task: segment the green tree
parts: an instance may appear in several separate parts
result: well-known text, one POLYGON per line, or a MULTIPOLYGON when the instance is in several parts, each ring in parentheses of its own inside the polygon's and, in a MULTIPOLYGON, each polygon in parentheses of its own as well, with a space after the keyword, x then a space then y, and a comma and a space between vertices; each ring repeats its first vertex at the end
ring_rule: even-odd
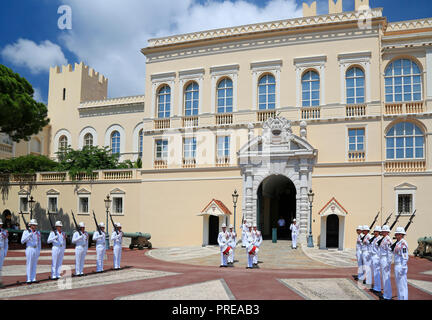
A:
POLYGON ((33 174, 37 172, 49 171, 53 171, 57 170, 58 163, 52 160, 45 156, 39 155, 28 155, 20 157, 0 160, 0 174, 33 174))
POLYGON ((32 135, 36 134, 45 126, 50 122, 47 116, 47 107, 42 103, 37 102, 33 99, 34 91, 30 83, 25 78, 21 77, 5 66, 0 64, 0 131, 9 135, 11 139, 17 142, 23 139, 28 141, 32 135))

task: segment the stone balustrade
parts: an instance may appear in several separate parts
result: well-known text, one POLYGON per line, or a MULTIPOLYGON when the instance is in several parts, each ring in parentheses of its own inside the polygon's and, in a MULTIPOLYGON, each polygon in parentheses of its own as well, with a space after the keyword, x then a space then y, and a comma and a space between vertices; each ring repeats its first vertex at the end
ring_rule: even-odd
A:
POLYGON ((349 151, 348 154, 348 160, 351 162, 360 162, 365 161, 365 152, 363 151, 349 151))
POLYGON ((166 129, 170 128, 170 119, 155 119, 154 122, 154 129, 166 129))
POLYGON ((258 111, 257 114, 257 121, 260 122, 264 122, 268 120, 270 118, 274 118, 276 115, 276 111, 274 110, 266 110, 262 111, 258 111))
POLYGON ((385 171, 390 173, 417 172, 422 172, 426 171, 426 161, 424 160, 402 160, 398 161, 386 161, 385 166, 385 171))
POLYGON ((423 101, 419 101, 415 102, 411 102, 389 103, 385 104, 385 114, 387 115, 408 114, 414 114, 421 113, 425 112, 424 103, 423 101))
POLYGON ((183 168, 192 168, 196 167, 196 159, 194 158, 183 158, 182 165, 183 168))
POLYGON ((230 158, 229 156, 226 156, 222 157, 217 157, 216 160, 216 167, 228 167, 230 164, 230 158))
POLYGON ((221 125, 232 124, 233 122, 233 114, 231 113, 226 113, 224 114, 217 114, 216 117, 216 125, 221 125))
POLYGON ((307 120, 312 119, 320 119, 321 115, 321 108, 319 107, 303 107, 301 110, 301 119, 307 120))
POLYGON ((199 119, 198 116, 186 116, 184 117, 183 118, 183 127, 197 127, 199 123, 199 119))
POLYGON ((346 116, 349 117, 354 117, 365 116, 366 114, 366 107, 368 107, 364 104, 360 105, 347 105, 346 108, 346 116))

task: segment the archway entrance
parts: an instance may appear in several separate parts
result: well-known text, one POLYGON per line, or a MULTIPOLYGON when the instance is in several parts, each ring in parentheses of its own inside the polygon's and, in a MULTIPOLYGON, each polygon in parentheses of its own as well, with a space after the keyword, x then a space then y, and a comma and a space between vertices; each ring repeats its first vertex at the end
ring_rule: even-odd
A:
POLYGON ((209 218, 209 231, 208 236, 209 234, 208 243, 210 245, 216 245, 218 244, 217 240, 219 232, 219 217, 217 216, 210 215, 209 218))
POLYGON ((262 233, 264 239, 272 239, 272 228, 277 228, 278 230, 277 238, 291 240, 291 233, 289 229, 291 222, 296 216, 296 189, 292 181, 283 175, 271 175, 262 181, 257 192, 257 224, 262 233), (281 228, 278 225, 278 221, 281 217, 285 220, 285 227, 281 228))
POLYGON ((329 248, 338 248, 339 246, 339 218, 336 214, 332 214, 327 217, 326 230, 326 247, 329 248))

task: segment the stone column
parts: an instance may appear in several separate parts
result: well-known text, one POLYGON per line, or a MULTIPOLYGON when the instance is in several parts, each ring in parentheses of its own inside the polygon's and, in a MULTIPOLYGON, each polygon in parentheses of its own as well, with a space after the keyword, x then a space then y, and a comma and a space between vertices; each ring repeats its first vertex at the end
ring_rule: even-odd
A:
POLYGON ((308 193, 308 179, 309 173, 307 159, 301 159, 300 164, 299 172, 300 182, 300 193, 299 197, 300 215, 300 226, 299 243, 306 244, 306 236, 308 235, 309 227, 309 205, 307 193, 308 193))

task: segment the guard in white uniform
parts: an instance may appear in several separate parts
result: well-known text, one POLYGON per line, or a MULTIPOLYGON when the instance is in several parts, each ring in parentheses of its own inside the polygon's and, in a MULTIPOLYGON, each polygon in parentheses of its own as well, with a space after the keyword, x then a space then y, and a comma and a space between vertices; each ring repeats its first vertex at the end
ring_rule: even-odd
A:
POLYGON ((382 238, 378 241, 380 256, 380 262, 382 281, 384 289, 383 294, 383 299, 388 300, 392 299, 391 274, 392 253, 391 246, 391 239, 389 235, 390 230, 389 226, 385 225, 382 228, 382 238))
POLYGON ((221 256, 221 263, 220 267, 227 267, 227 257, 229 256, 230 252, 230 248, 228 243, 229 241, 229 236, 227 232, 226 231, 226 225, 224 222, 221 227, 222 227, 222 231, 218 234, 218 243, 220 248, 221 256))
POLYGON ((51 279, 59 279, 60 277, 62 265, 66 244, 66 234, 62 230, 62 224, 60 220, 55 223, 56 231, 51 231, 48 238, 47 242, 52 244, 52 268, 51 279))
POLYGON ((254 244, 255 239, 254 238, 252 231, 252 227, 250 223, 248 223, 247 226, 249 231, 245 233, 244 243, 246 248, 247 260, 247 265, 246 269, 252 269, 253 267, 253 256, 258 253, 258 249, 254 244))
POLYGON ((233 265, 235 256, 236 240, 236 234, 233 228, 233 226, 234 225, 230 224, 228 233, 229 237, 228 244, 231 248, 231 253, 228 257, 228 265, 229 263, 232 267, 233 265))
POLYGON ((111 239, 113 242, 113 261, 114 269, 120 269, 120 265, 122 252, 122 247, 123 233, 120 228, 122 228, 120 223, 115 223, 116 228, 117 226, 118 234, 115 230, 112 232, 111 239))
POLYGON ((381 278, 380 255, 378 242, 381 238, 383 236, 380 236, 381 228, 380 226, 376 226, 374 229, 374 237, 370 239, 370 252, 372 265, 373 281, 373 286, 372 291, 381 294, 381 278))
POLYGON ((36 274, 37 262, 40 254, 41 246, 41 236, 40 232, 36 230, 38 224, 37 223, 36 219, 32 219, 29 223, 30 231, 26 229, 22 234, 21 243, 26 245, 26 261, 27 279, 27 283, 36 282, 36 274))
POLYGON ((88 242, 89 236, 87 232, 85 230, 85 226, 83 222, 79 222, 79 226, 81 234, 77 231, 73 234, 72 243, 76 244, 75 245, 76 265, 76 275, 79 276, 85 275, 83 273, 85 258, 88 248, 88 242))
POLYGON ((398 227, 395 232, 395 234, 397 241, 394 250, 394 270, 397 289, 398 299, 401 300, 408 300, 408 296, 407 275, 408 268, 407 263, 409 258, 408 255, 408 245, 405 239, 403 239, 406 233, 403 227, 398 227))
POLYGON ((0 288, 3 286, 2 281, 2 269, 5 257, 6 257, 8 249, 8 231, 5 229, 3 229, 3 223, 1 219, 0 220, 0 288))
POLYGON ((292 239, 292 247, 293 249, 297 249, 297 236, 299 232, 299 227, 300 226, 296 225, 296 219, 293 219, 293 221, 291 225, 290 226, 291 233, 292 239))
POLYGON ((103 270, 105 251, 106 253, 106 235, 104 231, 105 228, 103 223, 101 221, 99 224, 100 231, 96 230, 93 234, 93 236, 92 240, 96 242, 96 252, 97 256, 96 267, 96 272, 102 272, 103 270))
POLYGON ((241 229, 242 233, 241 237, 242 242, 242 246, 243 248, 246 247, 245 242, 245 237, 247 232, 250 232, 247 230, 249 230, 247 226, 247 221, 248 220, 244 219, 241 229))
POLYGON ((359 280, 362 281, 364 280, 363 269, 362 250, 362 242, 363 236, 362 232, 363 226, 358 226, 356 230, 358 237, 357 235, 356 248, 356 255, 358 267, 358 272, 357 276, 355 280, 359 280))
POLYGON ((362 242, 362 252, 363 264, 364 282, 362 282, 368 286, 371 286, 372 282, 372 268, 370 251, 369 246, 370 248, 370 243, 369 241, 371 237, 369 233, 370 229, 369 226, 365 225, 364 227, 363 225, 363 232, 364 236, 362 242))
MULTIPOLYGON (((254 222, 252 232, 254 239, 254 245, 258 248, 260 248, 260 244, 261 245, 263 240, 261 232, 257 230, 257 226, 254 222)), ((254 256, 253 254, 253 267, 258 268, 258 254, 257 252, 254 256)))

